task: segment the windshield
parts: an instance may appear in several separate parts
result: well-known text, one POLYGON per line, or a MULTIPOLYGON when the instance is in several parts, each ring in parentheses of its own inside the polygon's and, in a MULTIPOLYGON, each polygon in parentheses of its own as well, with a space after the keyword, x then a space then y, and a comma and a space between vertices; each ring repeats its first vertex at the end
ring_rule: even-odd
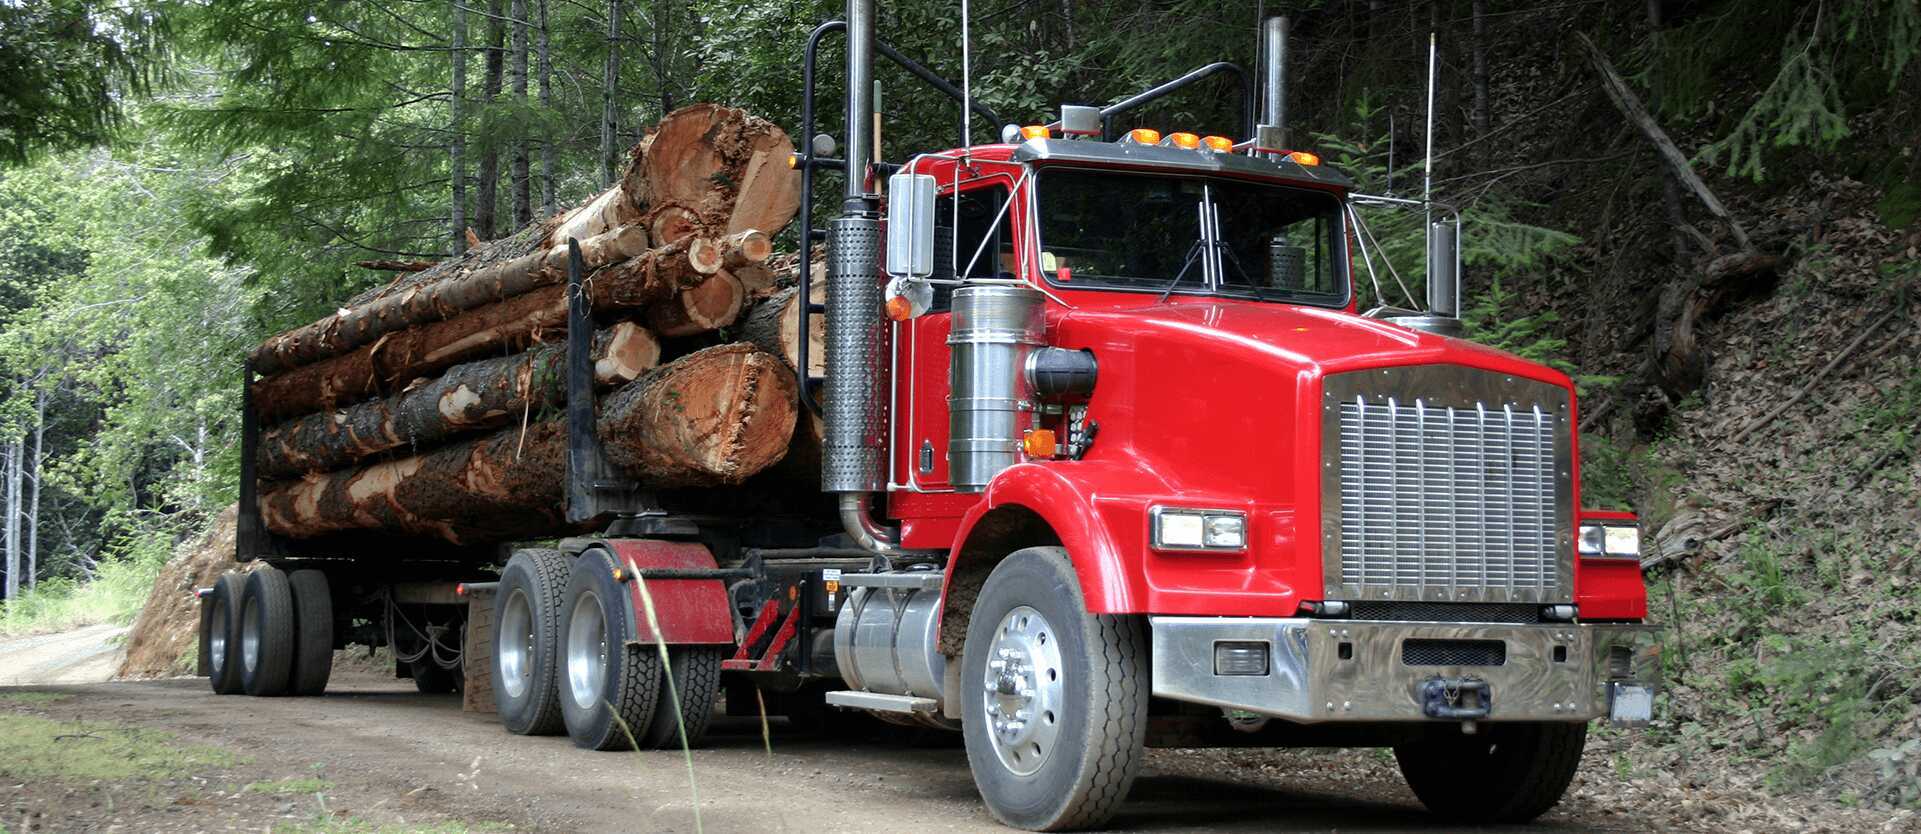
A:
POLYGON ((1037 179, 1041 268, 1050 281, 1062 286, 1172 293, 1205 293, 1334 306, 1345 305, 1348 296, 1339 199, 1333 195, 1309 189, 1208 177, 1048 168, 1037 179))

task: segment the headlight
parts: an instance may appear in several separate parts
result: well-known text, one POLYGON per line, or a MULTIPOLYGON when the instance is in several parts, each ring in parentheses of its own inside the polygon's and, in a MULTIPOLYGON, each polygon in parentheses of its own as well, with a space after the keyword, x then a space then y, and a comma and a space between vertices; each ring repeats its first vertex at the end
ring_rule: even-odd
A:
POLYGON ((1246 549, 1246 515, 1237 511, 1185 509, 1153 506, 1150 511, 1153 545, 1156 549, 1171 550, 1204 550, 1237 551, 1246 549))
POLYGON ((1639 526, 1608 524, 1583 524, 1579 531, 1578 552, 1584 556, 1627 558, 1638 558, 1640 554, 1639 526))

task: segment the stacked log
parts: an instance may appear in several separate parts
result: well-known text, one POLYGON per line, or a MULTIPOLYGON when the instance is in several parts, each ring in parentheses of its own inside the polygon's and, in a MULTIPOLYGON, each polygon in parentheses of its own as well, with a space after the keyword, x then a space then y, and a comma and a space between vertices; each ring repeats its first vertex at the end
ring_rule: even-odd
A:
POLYGON ((786 163, 793 145, 778 127, 735 109, 702 103, 672 113, 634 149, 622 181, 574 209, 444 262, 407 265, 389 285, 347 301, 335 314, 268 339, 249 355, 251 407, 263 426, 255 460, 260 517, 274 534, 305 539, 354 530, 388 530, 474 546, 560 530, 568 442, 558 411, 563 406, 569 241, 578 241, 584 270, 581 286, 597 324, 593 351, 598 436, 609 461, 645 489, 692 489, 739 485, 805 445, 795 440, 797 347, 780 340, 799 337, 795 293, 770 241, 798 210, 798 179, 786 163), (747 341, 725 342, 718 332, 753 331, 747 341), (764 321, 760 330, 735 324, 764 321))

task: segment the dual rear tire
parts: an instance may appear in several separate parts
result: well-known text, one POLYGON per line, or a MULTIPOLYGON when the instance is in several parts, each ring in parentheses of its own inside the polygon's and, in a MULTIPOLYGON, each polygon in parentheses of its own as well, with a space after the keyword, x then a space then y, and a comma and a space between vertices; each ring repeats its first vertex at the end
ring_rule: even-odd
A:
POLYGON ((718 696, 722 648, 714 646, 669 646, 663 659, 659 646, 637 642, 638 628, 626 584, 613 575, 618 566, 609 552, 593 547, 572 560, 557 550, 518 551, 503 572, 497 596, 494 684, 498 714, 508 731, 528 735, 567 733, 578 747, 600 750, 694 746, 704 737, 718 696))
POLYGON ((223 574, 202 604, 200 649, 206 660, 212 688, 216 694, 246 694, 258 696, 316 695, 324 691, 331 672, 333 625, 331 592, 325 574, 310 569, 288 573, 266 566, 249 574, 223 574))

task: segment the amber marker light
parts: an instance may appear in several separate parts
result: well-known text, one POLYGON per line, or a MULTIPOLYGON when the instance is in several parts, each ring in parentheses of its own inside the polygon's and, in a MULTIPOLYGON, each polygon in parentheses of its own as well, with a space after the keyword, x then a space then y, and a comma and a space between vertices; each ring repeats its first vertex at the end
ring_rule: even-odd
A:
POLYGON ((1233 140, 1225 136, 1211 135, 1203 138, 1202 142, 1211 150, 1220 153, 1231 153, 1234 145, 1233 140))
POLYGON ((1029 458, 1037 458, 1042 459, 1054 457, 1056 446, 1056 437, 1054 431, 1047 429, 1035 429, 1027 432, 1023 438, 1023 450, 1029 458))
POLYGON ((787 160, 787 167, 794 169, 798 167, 800 156, 798 153, 790 153, 787 160))
POLYGON ((1037 139, 1046 139, 1051 138, 1051 132, 1046 125, 1029 125, 1021 128, 1021 136, 1024 140, 1037 139))
POLYGON ((906 296, 894 296, 886 302, 885 309, 887 316, 894 321, 905 321, 913 317, 913 304, 906 296))
POLYGON ((1313 153, 1305 151, 1292 151, 1287 154, 1289 159, 1302 166, 1319 166, 1321 163, 1321 158, 1317 155, 1313 153))
POLYGON ((1162 136, 1158 130, 1147 128, 1136 128, 1128 131, 1127 138, 1134 143, 1144 145, 1154 145, 1160 143, 1162 136))
POLYGON ((1190 150, 1197 149, 1200 145, 1200 139, 1196 134, 1185 132, 1176 132, 1166 136, 1166 141, 1177 147, 1190 150))

